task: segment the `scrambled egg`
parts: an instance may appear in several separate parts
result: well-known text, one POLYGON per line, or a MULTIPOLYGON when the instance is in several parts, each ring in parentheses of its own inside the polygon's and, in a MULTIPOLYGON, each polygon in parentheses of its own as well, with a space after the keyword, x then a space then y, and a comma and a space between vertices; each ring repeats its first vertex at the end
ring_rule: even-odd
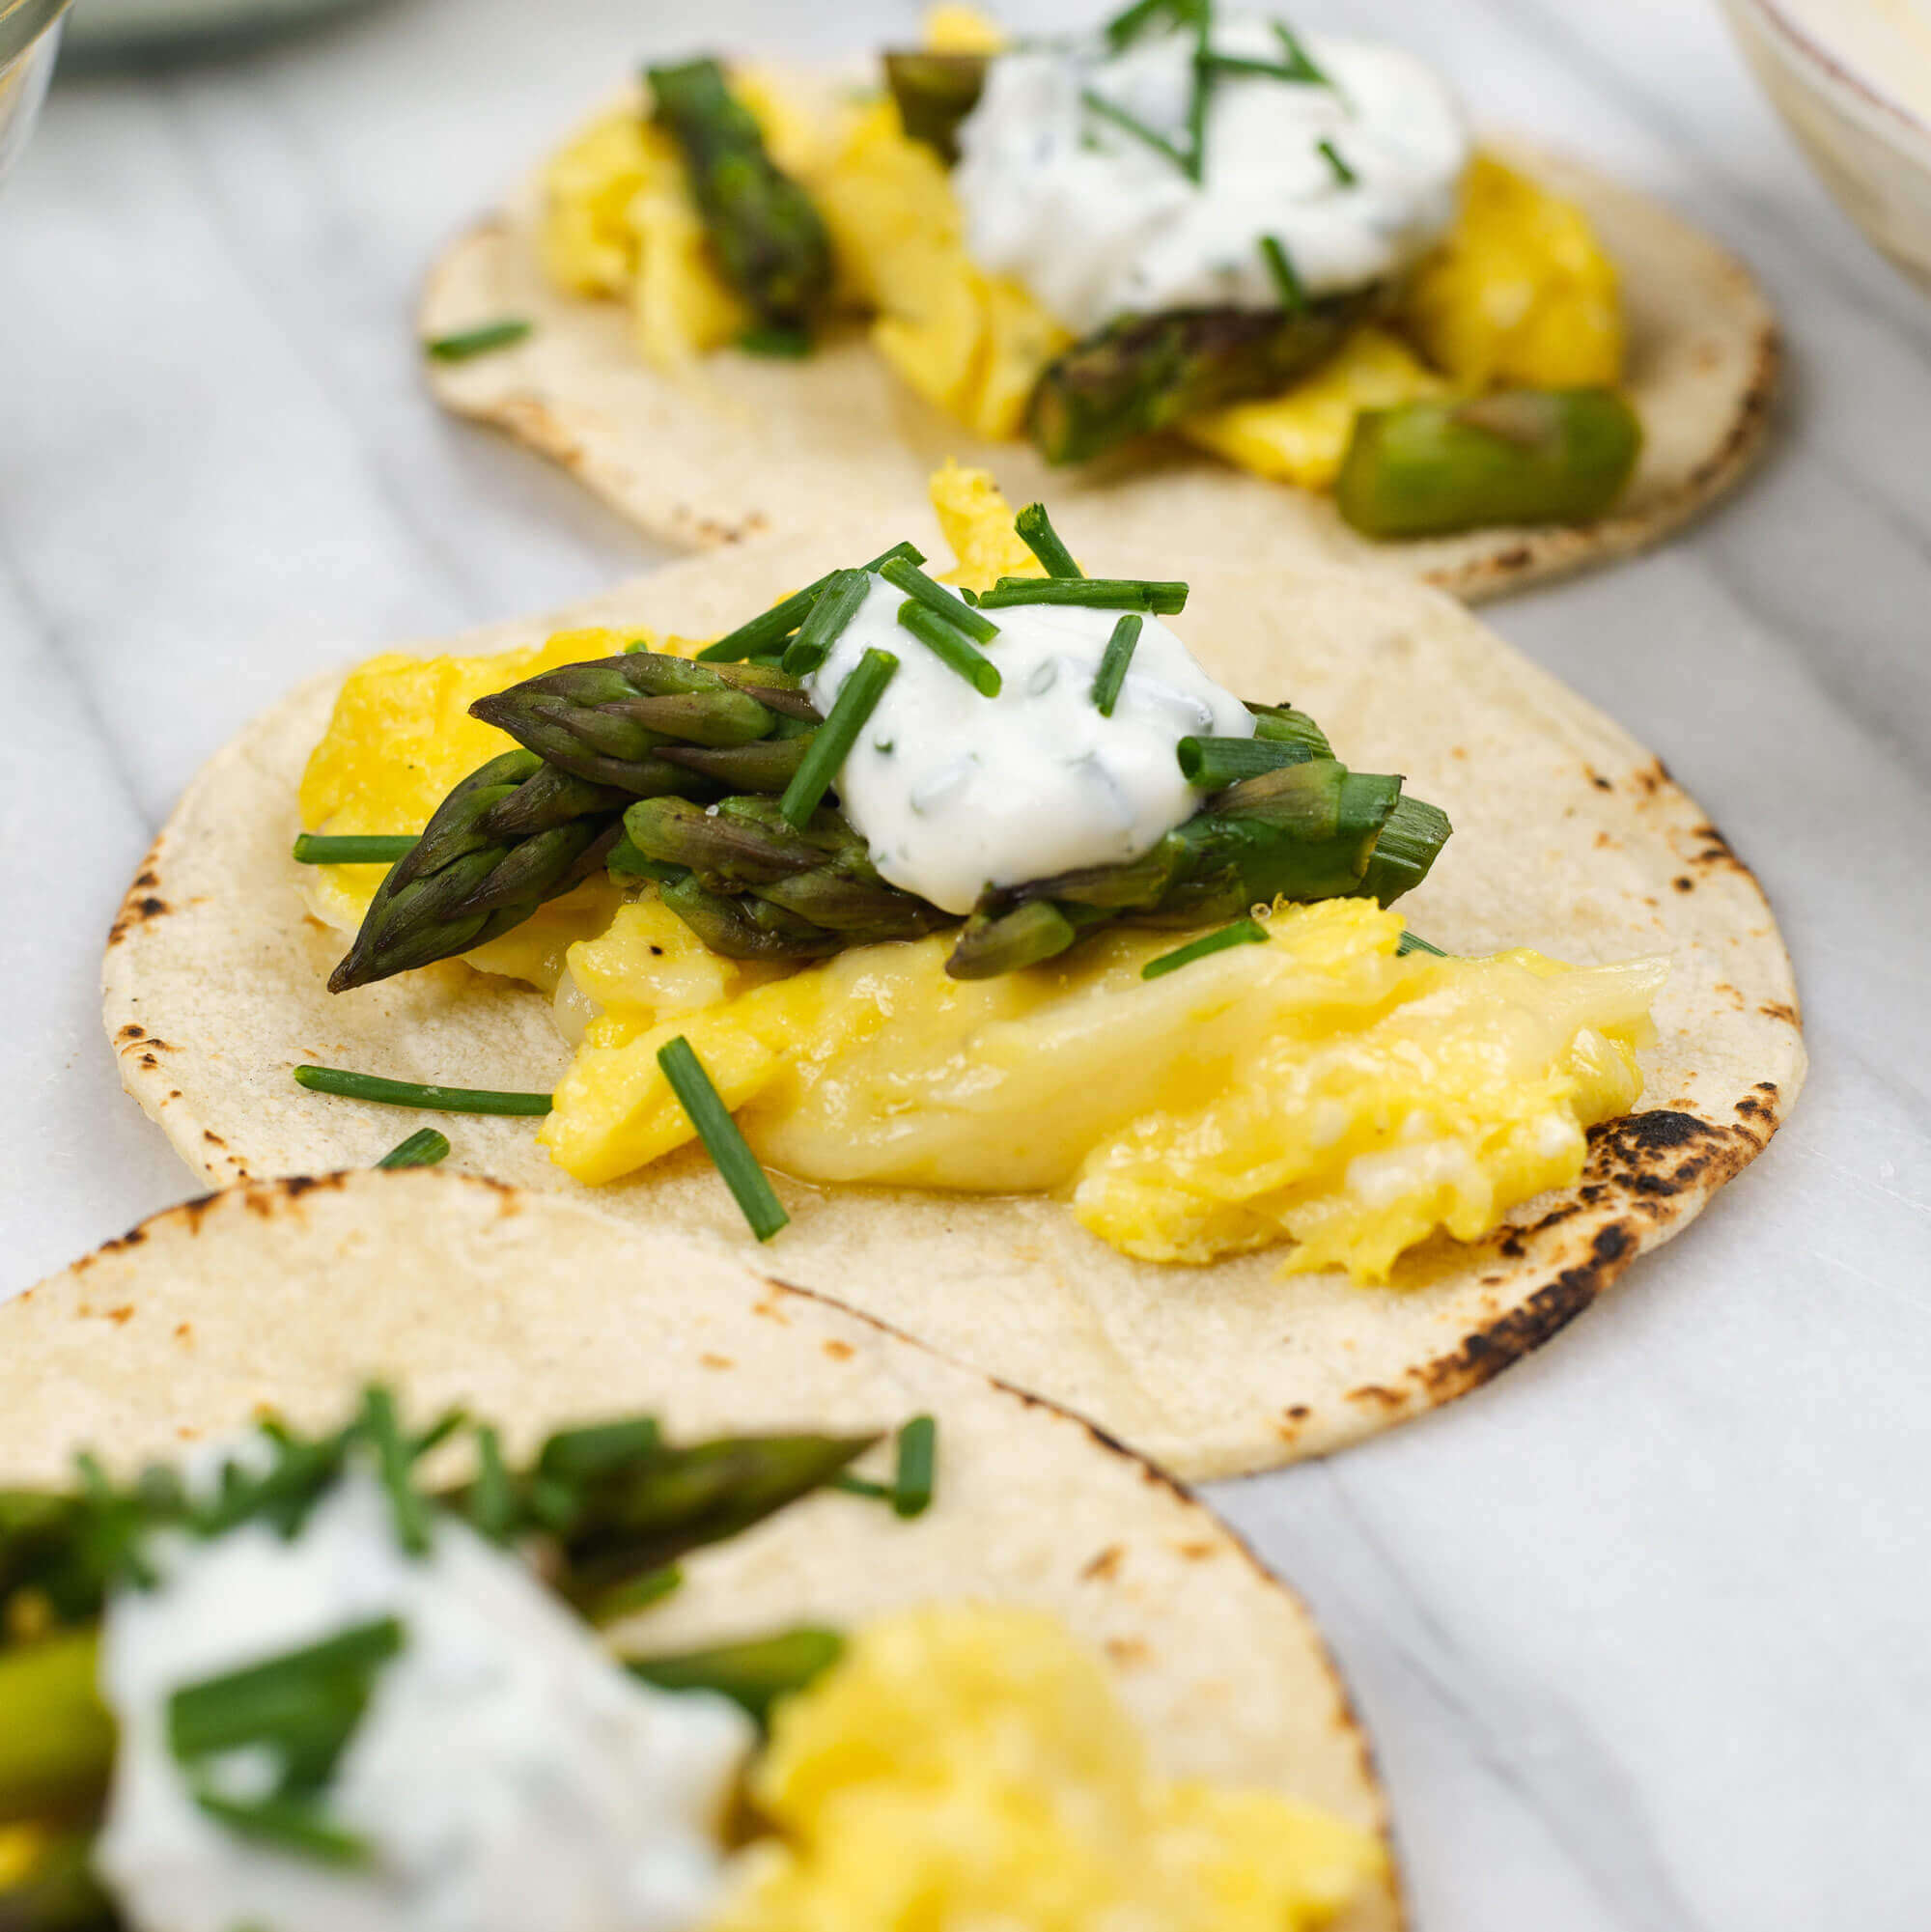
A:
POLYGON ((988 470, 965 467, 951 458, 929 481, 930 497, 944 539, 957 562, 944 580, 981 593, 993 588, 1000 576, 1044 576, 1047 571, 1014 528, 1013 513, 988 470))
POLYGON ((1417 273, 1405 301, 1404 324, 1430 360, 1463 386, 1477 388, 1511 384, 1547 387, 1614 384, 1621 376, 1626 344, 1616 270, 1580 208, 1491 156, 1476 154, 1465 178, 1460 217, 1447 238, 1417 273))
POLYGON ((1176 943, 1173 935, 1121 930, 1091 940, 1062 962, 987 981, 952 981, 942 969, 952 936, 855 949, 780 979, 732 984, 714 1003, 658 1015, 650 991, 669 974, 686 986, 676 917, 661 907, 632 906, 627 927, 572 949, 596 986, 624 997, 591 1024, 539 1135, 557 1162, 585 1183, 612 1181, 692 1140, 694 1131, 656 1061, 668 1039, 686 1036, 761 1159, 784 1171, 825 1182, 1062 1194, 1082 1225, 1123 1251, 1148 1260, 1194 1263, 1292 1239, 1288 1269, 1346 1268, 1359 1279, 1384 1280, 1397 1256, 1440 1228, 1472 1240, 1520 1201, 1581 1175, 1587 1125, 1628 1110, 1640 1089, 1635 1050, 1663 970, 1652 962, 1575 970, 1525 951, 1478 961, 1395 955, 1403 920, 1360 899, 1276 910, 1266 947, 1233 948, 1149 982, 1139 968, 1176 943))
POLYGON ((1453 386, 1427 367, 1401 339, 1383 326, 1364 323, 1354 330, 1330 359, 1280 396, 1240 403, 1192 418, 1181 427, 1187 439, 1262 476, 1317 490, 1331 489, 1347 451, 1357 412, 1450 394, 1453 386))
MULTIPOLYGON (((1275 909, 1267 945, 1232 948, 1148 982, 1139 969, 1181 936, 1123 930, 1099 937, 1058 962, 989 981, 953 981, 942 970, 951 936, 854 949, 800 970, 714 956, 648 887, 633 896, 600 879, 553 901, 526 924, 464 957, 476 968, 524 979, 554 997, 558 1026, 577 1050, 539 1136, 560 1166, 589 1185, 630 1174, 692 1140, 693 1129, 656 1063, 658 1048, 683 1033, 762 1159, 805 1179, 1061 1194, 1083 1226, 1124 1252, 1152 1261, 1197 1263, 1291 1240, 1287 1269, 1346 1268, 1359 1280, 1384 1280, 1399 1255, 1438 1231, 1474 1240, 1520 1201, 1580 1176, 1588 1125, 1628 1110, 1641 1089, 1635 1056, 1664 967, 1654 961, 1575 970, 1526 951, 1475 960, 1396 955, 1403 920, 1362 899, 1275 909)), ((491 658, 376 658, 349 677, 300 786, 303 824, 327 833, 417 831, 451 788, 511 741, 465 714, 475 698, 558 664, 616 654, 630 634, 583 630, 491 658)), ((968 586, 1037 566, 1013 533, 1011 511, 986 473, 949 464, 933 478, 933 497, 968 586)), ((381 878, 378 866, 303 868, 310 908, 326 923, 352 930, 381 878)), ((655 646, 687 656, 697 645, 672 637, 655 646)))
MULTIPOLYGON (((688 656, 699 646, 685 640, 597 629, 555 633, 542 646, 473 658, 380 655, 351 671, 338 696, 327 729, 310 756, 300 786, 299 805, 303 828, 330 835, 418 833, 449 792, 477 768, 516 746, 506 734, 466 714, 474 700, 561 665, 613 656, 639 638, 650 648, 688 656)), ((525 924, 465 956, 477 969, 527 980, 548 994, 559 986, 568 945, 606 927, 623 895, 603 880, 593 880, 549 903, 525 924)), ((387 868, 372 865, 302 866, 300 882, 310 912, 325 924, 350 933, 358 926, 387 868)))
POLYGON ((751 1773, 752 1798, 783 1836, 747 1853, 740 1885, 709 1932, 1296 1932, 1327 1923, 1385 1869, 1385 1851, 1370 1834, 1274 1793, 1160 1778, 1103 1668, 1051 1615, 1021 1609, 951 1606, 892 1614, 859 1631, 840 1663, 810 1688, 777 1706, 770 1744, 751 1773))

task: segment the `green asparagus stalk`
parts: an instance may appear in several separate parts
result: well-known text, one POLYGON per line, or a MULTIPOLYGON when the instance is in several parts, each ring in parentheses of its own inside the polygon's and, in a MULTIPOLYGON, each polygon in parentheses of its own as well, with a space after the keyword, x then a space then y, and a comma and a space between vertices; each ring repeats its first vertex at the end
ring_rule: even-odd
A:
POLYGON ((470 714, 495 726, 558 770, 642 798, 694 789, 693 775, 730 791, 780 790, 800 760, 817 717, 798 679, 737 665, 713 666, 659 654, 641 652, 564 666, 475 702, 470 714))
POLYGON ((813 957, 850 945, 919 937, 947 922, 947 916, 928 903, 881 881, 863 841, 840 815, 821 806, 802 830, 793 828, 769 798, 727 798, 710 812, 680 798, 642 800, 626 815, 627 835, 639 852, 656 862, 686 868, 698 891, 712 901, 734 902, 737 916, 752 926, 747 943, 730 929, 729 904, 713 907, 666 883, 663 898, 715 949, 737 957, 813 957), (706 925, 715 928, 728 944, 715 944, 706 925))
POLYGON ((91 1870, 93 1834, 85 1829, 52 1833, 41 1846, 32 1866, 14 1883, 0 1883, 0 1932, 122 1932, 123 1920, 91 1870))
POLYGON ((801 329, 828 296, 832 271, 831 246, 826 225, 803 189, 770 159, 757 121, 730 90, 717 61, 703 58, 684 65, 649 69, 655 120, 674 137, 682 153, 710 243, 725 274, 767 327, 801 329))
POLYGON ((599 870, 621 828, 620 812, 630 794, 563 772, 527 751, 516 750, 491 760, 456 788, 432 818, 412 851, 392 868, 378 890, 350 951, 328 980, 330 992, 342 992, 462 953, 522 923, 544 903, 599 870))
POLYGON ((804 1435, 722 1439, 634 1460, 576 1488, 548 1524, 563 1561, 554 1582, 561 1594, 595 1620, 606 1606, 619 1610, 634 1582, 693 1550, 731 1538, 824 1486, 878 1439, 804 1435))
POLYGON ((1431 807, 1406 824, 1402 862, 1369 882, 1376 844, 1397 809, 1399 778, 1351 772, 1334 760, 1315 757, 1231 785, 1204 811, 1168 833, 1152 852, 1128 865, 1082 870, 987 894, 963 929, 946 966, 955 978, 989 978, 1054 956, 1098 925, 1124 921, 1142 926, 1202 926, 1228 921, 1280 896, 1297 902, 1362 894, 1382 885, 1393 892, 1419 882, 1447 832, 1447 821, 1431 807))
POLYGON ((29 1642, 0 1650, 0 1825, 85 1817, 102 1801, 111 1766, 115 1730, 97 1688, 98 1636, 93 1627, 60 1631, 29 1642))
POLYGON ((1200 411, 1278 391, 1329 355, 1378 297, 1371 292, 1313 301, 1299 312, 1223 308, 1180 310, 1121 318, 1071 347, 1042 374, 1028 403, 1027 428, 1035 446, 1052 462, 1084 462, 1133 436, 1160 431, 1200 411))
POLYGON ((839 1659, 844 1642, 837 1631, 805 1625, 770 1637, 703 1650, 665 1655, 625 1657, 625 1667, 640 1680, 670 1691, 709 1690, 726 1695, 742 1706, 761 1727, 768 1726, 771 1707, 778 1697, 801 1690, 839 1659))
POLYGON ((1416 402, 1358 414, 1335 488, 1336 505, 1345 521, 1373 538, 1414 538, 1502 524, 1581 523, 1601 517, 1616 501, 1634 470, 1642 443, 1641 424, 1627 402, 1606 387, 1553 391, 1507 390, 1461 403, 1416 402))
POLYGON ((896 102, 905 134, 934 149, 949 167, 958 160, 958 130, 977 104, 985 85, 989 58, 984 54, 918 51, 888 51, 882 56, 886 83, 896 102))

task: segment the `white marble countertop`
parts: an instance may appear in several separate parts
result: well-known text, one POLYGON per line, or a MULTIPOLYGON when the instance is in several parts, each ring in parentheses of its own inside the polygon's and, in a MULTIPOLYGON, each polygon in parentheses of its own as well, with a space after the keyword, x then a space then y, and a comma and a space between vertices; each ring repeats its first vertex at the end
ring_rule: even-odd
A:
MULTIPOLYGON (((1381 1747, 1422 1932, 1690 1932, 1690 1928, 1918 1928, 1931 1921, 1931 1019, 1922 996, 1931 916, 1921 851, 1931 826, 1931 310, 1863 246, 1801 167, 1703 3, 1551 0, 1305 0, 1303 18, 1396 30, 1454 70, 1490 117, 1561 141, 1675 202, 1751 260, 1786 315, 1795 367, 1773 456, 1749 489, 1687 539, 1637 564, 1495 608, 1495 624, 1655 746, 1762 876, 1795 952, 1808 1011, 1812 1079, 1784 1135, 1693 1228, 1553 1345, 1471 1399, 1338 1460, 1219 1490, 1217 1498, 1322 1611, 1381 1747)), ((489 434, 439 419, 421 391, 408 316, 431 249, 647 48, 687 43, 686 10, 637 0, 397 0, 298 41, 142 79, 67 78, 0 210, 0 667, 9 748, 0 781, 0 1293, 19 1287, 190 1190, 185 1172, 119 1088, 98 1020, 98 958, 113 906, 179 790, 204 756, 319 660, 568 600, 656 557, 558 474, 489 434)), ((828 51, 906 30, 909 0, 711 0, 703 37, 828 51)))

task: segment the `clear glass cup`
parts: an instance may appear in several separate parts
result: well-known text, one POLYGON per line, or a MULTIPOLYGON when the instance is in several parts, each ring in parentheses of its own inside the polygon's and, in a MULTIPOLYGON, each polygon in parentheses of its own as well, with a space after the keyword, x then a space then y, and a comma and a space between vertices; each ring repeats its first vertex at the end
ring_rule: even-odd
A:
POLYGON ((69 0, 0 0, 0 177, 4 177, 27 142, 51 75, 69 0))

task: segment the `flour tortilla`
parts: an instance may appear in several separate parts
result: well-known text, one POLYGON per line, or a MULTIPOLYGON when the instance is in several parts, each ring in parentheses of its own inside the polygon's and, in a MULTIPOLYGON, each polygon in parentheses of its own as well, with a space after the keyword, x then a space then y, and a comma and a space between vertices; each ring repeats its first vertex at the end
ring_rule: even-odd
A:
POLYGON ((1738 480, 1762 442, 1780 360, 1776 320, 1749 273, 1721 248, 1662 206, 1576 164, 1525 151, 1510 158, 1584 207, 1621 270, 1633 343, 1627 387, 1647 439, 1638 471, 1613 514, 1591 526, 1503 527, 1437 540, 1376 544, 1348 528, 1328 497, 1263 480, 1174 441, 1144 445, 1091 465, 1055 470, 1024 443, 983 443, 910 392, 855 326, 834 333, 809 360, 792 363, 721 350, 683 379, 658 374, 639 357, 624 304, 561 295, 546 280, 534 250, 538 186, 455 242, 433 268, 421 306, 420 332, 429 340, 508 316, 530 319, 534 334, 512 350, 429 368, 432 390, 449 409, 498 425, 571 470, 653 538, 694 548, 823 526, 831 515, 905 503, 946 458, 997 469, 1014 503, 1044 497, 1072 546, 1127 560, 1157 555, 1172 574, 1245 559, 1342 565, 1432 584, 1472 602, 1634 552, 1685 523, 1738 480))
MULTIPOLYGON (((1526 944, 1579 964, 1665 952, 1671 961, 1638 1114, 1598 1132, 1584 1183, 1519 1209, 1516 1226, 1470 1247, 1441 1241, 1410 1256, 1389 1288, 1357 1288, 1336 1273, 1277 1278, 1278 1252, 1189 1269, 1133 1261, 1087 1234, 1058 1201, 777 1183, 793 1223, 761 1251, 701 1149, 688 1149, 624 1182, 588 1191, 547 1162, 529 1120, 446 1119, 457 1165, 686 1232, 785 1279, 836 1297, 981 1368, 1071 1408, 1188 1477, 1234 1474, 1333 1449, 1475 1386, 1561 1328, 1641 1250, 1672 1235, 1764 1146, 1797 1091, 1805 1064, 1790 965, 1756 882, 1700 810, 1634 741, 1439 594, 1389 580, 1277 571, 1199 578, 1180 630, 1210 672, 1245 696, 1303 703, 1358 769, 1407 772, 1413 792, 1446 808, 1457 828, 1426 885, 1402 903, 1416 930, 1457 954, 1526 944)), ((309 683, 216 756, 191 785, 134 883, 106 951, 105 1023, 128 1088, 211 1184, 370 1163, 423 1117, 303 1091, 290 1075, 303 1061, 482 1088, 550 1088, 569 1058, 543 996, 452 962, 336 997, 323 985, 347 940, 306 915, 290 854, 300 771, 328 719, 338 676, 309 683)), ((690 560, 568 611, 498 626, 439 647, 468 653, 535 642, 557 628, 596 624, 714 635, 802 582, 906 534, 910 519, 690 560)))
MULTIPOLYGON (((421 1414, 456 1401, 503 1425, 516 1451, 562 1423, 647 1410, 678 1438, 747 1430, 884 1431, 922 1412, 939 1421, 936 1503, 911 1525, 850 1497, 818 1496, 738 1539, 686 1559, 685 1588, 614 1636, 663 1650, 728 1640, 798 1620, 845 1626, 897 1607, 967 1598, 1048 1608, 1105 1658, 1163 1773, 1275 1790, 1386 1836, 1385 1806, 1362 1734, 1310 1615, 1207 1509, 1085 1424, 672 1231, 636 1228, 580 1205, 422 1169, 251 1184, 161 1215, 0 1309, 0 1482, 61 1479, 83 1445, 124 1465, 246 1427, 266 1405, 310 1427, 334 1421, 367 1378, 390 1380, 421 1414)), ((1402 1917, 1392 1876, 1341 1920, 1350 1932, 1391 1932, 1402 1917)))

